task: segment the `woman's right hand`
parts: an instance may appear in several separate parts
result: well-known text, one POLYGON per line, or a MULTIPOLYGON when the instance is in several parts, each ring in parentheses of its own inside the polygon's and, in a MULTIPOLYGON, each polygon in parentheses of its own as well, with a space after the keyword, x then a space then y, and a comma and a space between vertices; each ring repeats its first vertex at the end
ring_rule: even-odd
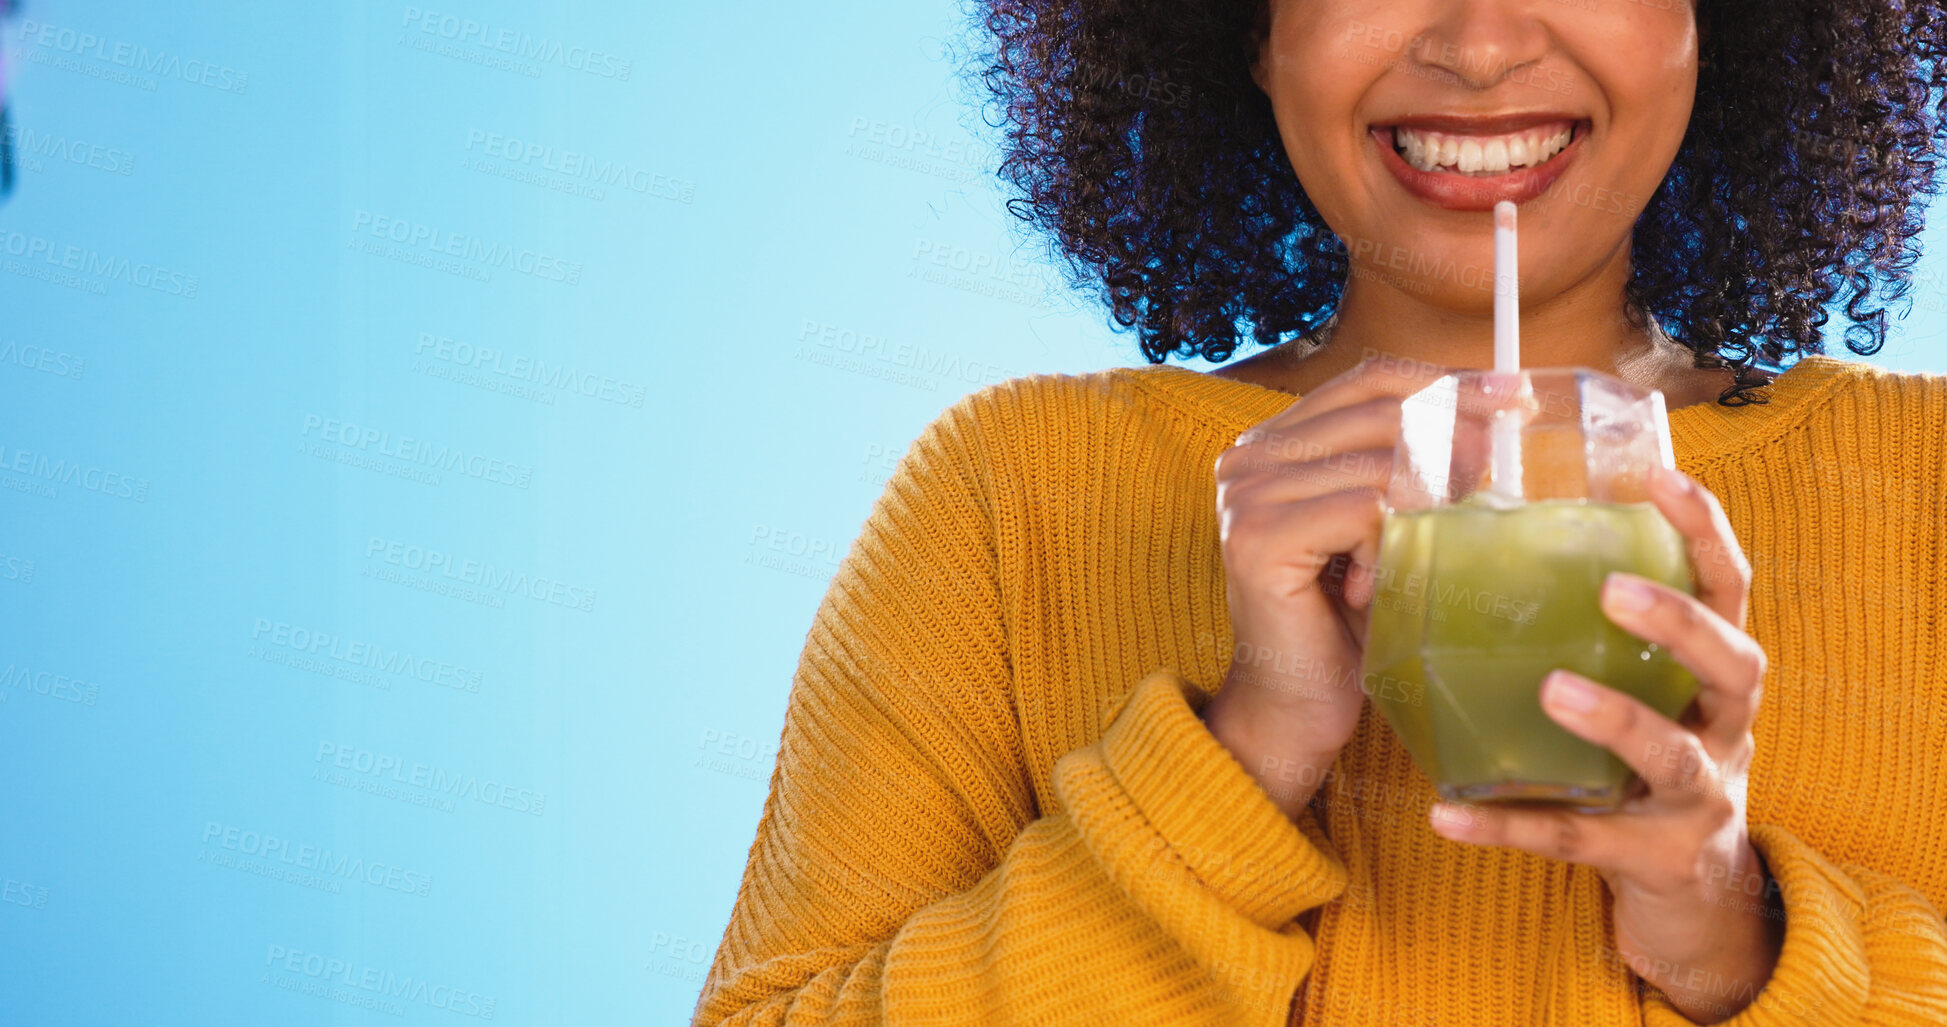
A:
POLYGON ((1366 612, 1372 596, 1384 497, 1400 427, 1400 400, 1446 369, 1410 361, 1368 359, 1244 432, 1215 462, 1216 500, 1230 620, 1236 642, 1224 684, 1202 709, 1203 721, 1284 812, 1295 819, 1315 793, 1358 721, 1365 699, 1361 670, 1366 612))

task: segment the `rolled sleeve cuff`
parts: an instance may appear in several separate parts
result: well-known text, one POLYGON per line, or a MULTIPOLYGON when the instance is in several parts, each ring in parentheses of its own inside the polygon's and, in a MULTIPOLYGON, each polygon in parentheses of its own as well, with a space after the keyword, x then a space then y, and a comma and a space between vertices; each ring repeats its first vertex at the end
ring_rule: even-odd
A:
MULTIPOLYGON (((1863 929, 1865 898, 1857 883, 1789 831, 1775 825, 1753 824, 1749 829, 1752 846, 1763 858, 1782 895, 1786 927, 1780 957, 1768 982, 1738 1015, 1721 1022, 1722 1027, 1828 1027, 1859 1022, 1867 998, 1869 975, 1863 929)), ((1645 1027, 1696 1027, 1659 990, 1651 989, 1644 1002, 1645 1027)), ((1763 895, 1751 900, 1762 905, 1763 895)))
POLYGON ((1309 908, 1331 901, 1345 889, 1348 874, 1331 844, 1309 815, 1294 824, 1203 724, 1198 714, 1208 695, 1174 671, 1158 670, 1141 679, 1102 739, 1104 761, 1142 815, 1171 846, 1178 858, 1218 897, 1258 924, 1275 931, 1309 908))

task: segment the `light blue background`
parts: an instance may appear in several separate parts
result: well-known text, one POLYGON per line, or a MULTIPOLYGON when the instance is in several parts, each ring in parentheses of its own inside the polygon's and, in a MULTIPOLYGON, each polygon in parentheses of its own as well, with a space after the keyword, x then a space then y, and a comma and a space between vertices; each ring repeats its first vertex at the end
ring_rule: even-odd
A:
MULTIPOLYGON (((1014 375, 1141 363, 1138 352, 1010 225, 948 47, 963 25, 951 4, 469 4, 482 32, 454 41, 408 6, 33 3, 4 28, 23 169, 17 192, 0 210, 0 243, 84 254, 65 280, 46 261, 0 265, 0 466, 16 467, 0 492, 0 1021, 8 1024, 419 1023, 678 1023, 687 1018, 730 909, 766 790, 791 674, 814 608, 899 454, 927 421, 965 392, 1014 375), (479 565, 547 587, 453 591, 479 565), (440 987, 402 1000, 357 985, 409 979, 440 987), (586 387, 519 385, 538 360, 586 387), (411 463, 441 446, 463 454, 458 470, 411 463), (373 651, 444 681, 358 663, 373 651), (323 673, 293 665, 321 635, 323 673), (530 59, 478 44, 506 32, 530 59), (420 266, 448 246, 457 272, 420 266), (605 185, 569 168, 624 170, 605 185)), ((1915 314, 1877 362, 1908 369, 1941 369, 1939 264, 1928 262, 1915 314)))

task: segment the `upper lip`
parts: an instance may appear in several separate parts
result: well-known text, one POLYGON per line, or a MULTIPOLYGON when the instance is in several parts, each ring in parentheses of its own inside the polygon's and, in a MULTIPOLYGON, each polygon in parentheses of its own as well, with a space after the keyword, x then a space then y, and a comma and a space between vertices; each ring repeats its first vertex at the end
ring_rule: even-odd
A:
POLYGON ((1571 113, 1555 111, 1536 111, 1486 115, 1444 114, 1422 114, 1408 115, 1373 123, 1374 128, 1403 127, 1464 135, 1487 135, 1514 132, 1539 126, 1563 122, 1578 123, 1583 120, 1583 116, 1571 113))

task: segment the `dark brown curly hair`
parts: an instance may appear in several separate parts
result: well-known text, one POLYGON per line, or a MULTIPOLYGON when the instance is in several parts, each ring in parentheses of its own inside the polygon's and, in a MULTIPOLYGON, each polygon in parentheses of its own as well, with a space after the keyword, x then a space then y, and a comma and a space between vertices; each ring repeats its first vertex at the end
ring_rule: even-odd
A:
MULTIPOLYGON (((1309 202, 1283 150, 1270 103, 1248 71, 1268 24, 1267 0, 1160 3, 1150 0, 992 0, 969 12, 986 33, 974 44, 975 70, 988 95, 988 125, 1003 130, 999 176, 1016 193, 1006 203, 1013 215, 1053 236, 1073 287, 1099 290, 1118 327, 1135 328, 1146 360, 1160 364, 1173 354, 1226 362, 1245 334, 1267 347, 1313 331, 1335 312, 1350 265, 1344 246, 1309 202)), ((1941 3, 1890 0, 1711 0, 1698 10, 1701 68, 1690 125, 1671 168, 1636 222, 1625 314, 1640 328, 1648 311, 1669 336, 1695 352, 1697 367, 1731 366, 1738 380, 1718 400, 1726 406, 1750 402, 1751 364, 1780 368, 1790 356, 1822 352, 1829 305, 1843 294, 1848 349, 1869 356, 1885 343, 1888 301, 1907 298, 1925 210, 1915 197, 1936 192, 1936 146, 1947 105, 1941 3)))

